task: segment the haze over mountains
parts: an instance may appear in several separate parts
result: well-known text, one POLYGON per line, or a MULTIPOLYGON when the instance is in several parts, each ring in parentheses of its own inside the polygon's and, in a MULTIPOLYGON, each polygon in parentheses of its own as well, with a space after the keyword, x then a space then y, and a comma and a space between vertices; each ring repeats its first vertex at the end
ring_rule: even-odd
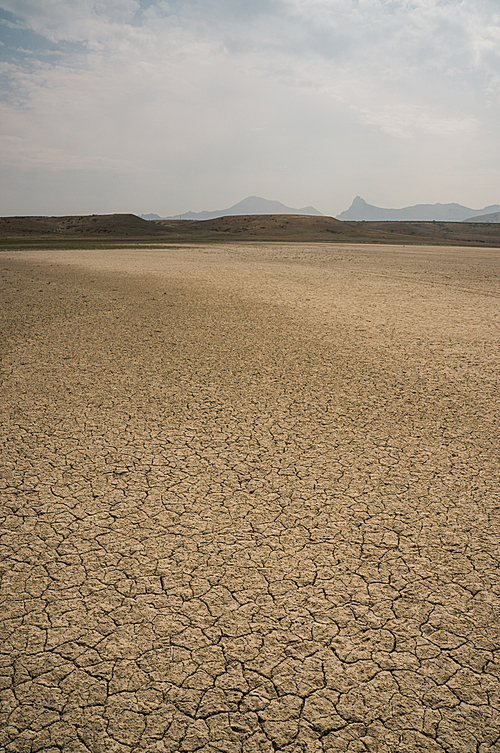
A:
POLYGON ((472 217, 472 221, 476 223, 500 223, 500 211, 499 211, 472 217))
MULTIPOLYGON (((358 195, 348 209, 337 215, 336 219, 347 221, 424 221, 459 222, 463 221, 500 223, 500 205, 491 205, 477 210, 455 203, 418 204, 397 209, 393 208, 383 208, 368 204, 358 195)), ((163 217, 153 213, 139 215, 142 219, 151 221, 180 219, 185 220, 207 220, 230 216, 261 215, 277 215, 326 216, 311 206, 296 208, 289 207, 278 201, 274 201, 255 196, 251 196, 226 209, 211 211, 194 212, 190 211, 179 215, 163 217)))
POLYGON ((419 204, 398 209, 388 208, 381 208, 367 203, 358 195, 353 201, 349 209, 338 215, 336 219, 352 221, 434 221, 457 222, 469 220, 485 222, 498 222, 499 220, 492 217, 488 219, 489 214, 496 215, 500 210, 500 205, 493 205, 477 210, 472 209, 456 203, 443 204, 439 203, 433 204, 419 204))
POLYGON ((309 206, 298 209, 286 206, 278 201, 273 201, 255 196, 251 196, 226 209, 213 211, 194 212, 190 211, 179 215, 163 218, 155 214, 144 214, 140 216, 144 219, 149 220, 169 219, 200 220, 214 219, 227 216, 250 215, 260 215, 283 214, 325 216, 313 207, 309 206))

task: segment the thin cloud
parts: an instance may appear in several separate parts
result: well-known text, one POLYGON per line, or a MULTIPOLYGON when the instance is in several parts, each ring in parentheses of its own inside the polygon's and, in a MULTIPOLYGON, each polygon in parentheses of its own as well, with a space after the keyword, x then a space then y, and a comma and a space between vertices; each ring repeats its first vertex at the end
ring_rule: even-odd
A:
POLYGON ((389 135, 404 139, 418 139, 422 134, 444 136, 471 134, 478 130, 480 125, 478 120, 472 117, 464 118, 437 117, 433 112, 422 106, 396 105, 383 107, 374 105, 371 109, 356 108, 362 121, 368 124, 376 126, 389 135))
MULTIPOLYGON (((372 203, 398 203, 391 191, 399 190, 402 203, 451 199, 477 206, 499 200, 491 194, 500 168, 498 153, 500 11, 493 0, 255 0, 180 0, 162 1, 115 0, 97 4, 91 0, 2 0, 5 18, 22 36, 3 53, 3 134, 7 138, 9 163, 22 171, 51 170, 62 170, 66 161, 76 169, 128 173, 132 200, 135 174, 152 176, 141 209, 169 213, 229 204, 248 194, 266 194, 294 206, 316 203, 322 212, 337 214, 365 187, 379 186, 380 197, 371 196, 372 203), (455 196, 437 194, 441 188, 449 192, 450 174, 458 175, 455 196), (479 175, 488 154, 489 178, 482 188, 479 175), (386 186, 377 181, 377 173, 389 176, 386 186), (423 192, 424 174, 428 175, 428 194, 423 192), (462 161, 461 171, 456 172, 457 153, 462 161), (174 196, 175 206, 162 205, 174 196), (422 185, 414 176, 422 171, 422 185)), ((66 187, 53 201, 71 201, 66 187)))

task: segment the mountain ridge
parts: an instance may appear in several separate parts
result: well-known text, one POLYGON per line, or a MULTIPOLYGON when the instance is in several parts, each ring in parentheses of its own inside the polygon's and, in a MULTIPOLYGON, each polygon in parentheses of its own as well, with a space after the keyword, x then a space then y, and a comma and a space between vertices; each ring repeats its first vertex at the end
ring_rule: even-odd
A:
POLYGON ((413 205, 399 209, 378 207, 367 203, 360 196, 356 196, 348 210, 337 215, 336 219, 347 221, 439 221, 451 222, 474 221, 475 216, 483 216, 500 211, 500 205, 491 205, 478 210, 472 209, 456 203, 440 204, 421 204, 413 205))
POLYGON ((470 221, 476 223, 500 223, 500 211, 495 211, 497 212, 493 212, 486 214, 478 215, 463 221, 464 222, 470 221))

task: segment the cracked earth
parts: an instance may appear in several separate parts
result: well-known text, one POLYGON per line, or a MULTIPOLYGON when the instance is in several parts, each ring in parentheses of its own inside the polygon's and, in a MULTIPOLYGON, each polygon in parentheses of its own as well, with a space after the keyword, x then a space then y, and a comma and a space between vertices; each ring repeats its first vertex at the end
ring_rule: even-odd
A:
POLYGON ((0 659, 0 749, 7 752, 94 753, 273 753, 372 752, 483 753, 500 750, 499 405, 500 252, 490 249, 265 244, 101 251, 7 251, 1 253, 3 354, 2 419, 2 645, 0 659))

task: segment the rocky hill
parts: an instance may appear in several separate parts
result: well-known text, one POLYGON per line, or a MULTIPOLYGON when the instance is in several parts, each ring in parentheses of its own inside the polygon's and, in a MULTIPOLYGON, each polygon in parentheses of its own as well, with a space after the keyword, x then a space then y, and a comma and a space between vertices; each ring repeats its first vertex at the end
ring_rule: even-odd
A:
POLYGON ((147 221, 130 214, 61 217, 22 217, 0 218, 0 240, 4 246, 10 243, 35 243, 39 242, 60 244, 91 243, 166 243, 245 242, 311 242, 470 245, 500 246, 500 223, 460 222, 380 222, 345 222, 331 217, 278 214, 272 215, 250 215, 230 216, 202 221, 167 220, 147 221))

